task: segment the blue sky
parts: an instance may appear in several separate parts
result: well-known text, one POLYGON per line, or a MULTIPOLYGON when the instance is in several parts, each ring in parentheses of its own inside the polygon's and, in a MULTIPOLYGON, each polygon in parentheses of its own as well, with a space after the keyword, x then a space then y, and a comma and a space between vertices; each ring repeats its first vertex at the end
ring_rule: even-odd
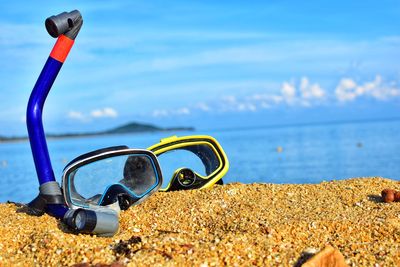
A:
POLYGON ((80 9, 84 19, 84 25, 55 83, 46 103, 44 117, 46 130, 52 133, 102 130, 132 121, 152 123, 162 126, 194 126, 200 129, 208 129, 360 119, 399 118, 400 110, 400 7, 399 1, 138 1, 120 1, 4 1, 0 2, 0 124, 0 135, 26 135, 26 128, 24 122, 25 111, 30 92, 55 41, 44 29, 44 18, 65 11, 80 9))

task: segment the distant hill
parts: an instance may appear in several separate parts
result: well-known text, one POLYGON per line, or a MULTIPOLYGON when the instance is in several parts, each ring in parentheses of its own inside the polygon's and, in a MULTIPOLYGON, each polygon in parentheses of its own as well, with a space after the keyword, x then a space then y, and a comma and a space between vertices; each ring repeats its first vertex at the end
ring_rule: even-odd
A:
MULTIPOLYGON (((49 138, 70 138, 74 137, 97 136, 102 135, 123 134, 135 133, 152 132, 175 131, 192 131, 196 130, 192 127, 180 127, 164 128, 149 124, 145 124, 133 122, 114 128, 108 130, 97 132, 75 133, 53 134, 45 134, 49 138)), ((0 142, 23 141, 27 140, 29 137, 10 137, 0 136, 0 142)))
POLYGON ((99 133, 104 134, 117 134, 128 133, 149 132, 170 131, 192 131, 195 129, 192 127, 184 127, 164 128, 159 127, 149 124, 145 124, 132 122, 112 129, 101 132, 99 133))
POLYGON ((132 122, 112 129, 101 132, 101 133, 106 134, 114 134, 125 133, 144 132, 151 132, 162 131, 165 129, 152 125, 148 124, 144 124, 132 122))
POLYGON ((23 141, 27 140, 27 137, 16 136, 8 137, 4 136, 0 136, 0 143, 2 142, 17 141, 23 141))

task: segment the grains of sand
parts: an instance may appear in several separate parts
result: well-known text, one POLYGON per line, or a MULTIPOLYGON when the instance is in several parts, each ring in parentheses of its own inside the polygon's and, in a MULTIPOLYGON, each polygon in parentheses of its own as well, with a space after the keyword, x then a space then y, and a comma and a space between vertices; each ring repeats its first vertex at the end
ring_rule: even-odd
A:
POLYGON ((349 266, 400 266, 400 202, 383 203, 380 196, 381 189, 390 188, 400 191, 400 185, 398 181, 380 178, 359 178, 339 181, 325 182, 318 184, 229 184, 205 190, 199 190, 157 193, 146 201, 121 213, 119 233, 112 237, 106 238, 72 233, 58 220, 47 215, 35 217, 19 212, 20 208, 13 204, 0 204, 0 266, 11 266, 17 265, 28 266, 106 266, 100 264, 112 264, 112 266, 235 266, 239 265, 274 266, 295 266, 304 251, 311 250, 318 251, 328 245, 340 250, 349 266))

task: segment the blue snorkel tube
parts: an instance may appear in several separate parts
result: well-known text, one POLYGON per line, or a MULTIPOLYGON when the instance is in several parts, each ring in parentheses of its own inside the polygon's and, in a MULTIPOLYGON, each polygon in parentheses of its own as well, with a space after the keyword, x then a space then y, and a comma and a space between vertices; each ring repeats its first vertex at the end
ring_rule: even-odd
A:
POLYGON ((63 218, 68 209, 64 201, 60 187, 56 181, 51 163, 42 121, 42 113, 44 104, 48 94, 66 58, 83 23, 82 17, 78 9, 68 13, 64 12, 56 16, 52 16, 46 19, 45 25, 48 32, 53 38, 58 38, 42 70, 30 96, 28 104, 26 117, 29 139, 40 186, 39 191, 40 195, 28 204, 39 216, 45 212, 58 218, 63 218))

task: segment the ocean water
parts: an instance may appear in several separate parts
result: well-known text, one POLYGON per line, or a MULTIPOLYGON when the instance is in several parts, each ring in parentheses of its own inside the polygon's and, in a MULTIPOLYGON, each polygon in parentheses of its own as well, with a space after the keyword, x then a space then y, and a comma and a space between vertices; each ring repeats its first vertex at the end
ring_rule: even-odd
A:
MULTIPOLYGON (((318 183, 322 181, 337 180, 353 177, 365 177, 378 176, 400 180, 400 121, 375 121, 373 122, 330 124, 276 127, 263 127, 248 129, 238 129, 211 131, 179 132, 178 136, 198 134, 206 134, 215 137, 222 145, 230 161, 230 170, 224 178, 225 183, 235 182, 250 183, 318 183)), ((28 141, 15 143, 0 143, 0 202, 10 201, 27 202, 33 199, 38 193, 38 182, 28 141)), ((174 133, 165 133, 156 133, 121 135, 49 140, 48 145, 55 175, 59 183, 64 166, 75 157, 92 150, 108 146, 123 145, 139 148, 145 148, 174 133)))

